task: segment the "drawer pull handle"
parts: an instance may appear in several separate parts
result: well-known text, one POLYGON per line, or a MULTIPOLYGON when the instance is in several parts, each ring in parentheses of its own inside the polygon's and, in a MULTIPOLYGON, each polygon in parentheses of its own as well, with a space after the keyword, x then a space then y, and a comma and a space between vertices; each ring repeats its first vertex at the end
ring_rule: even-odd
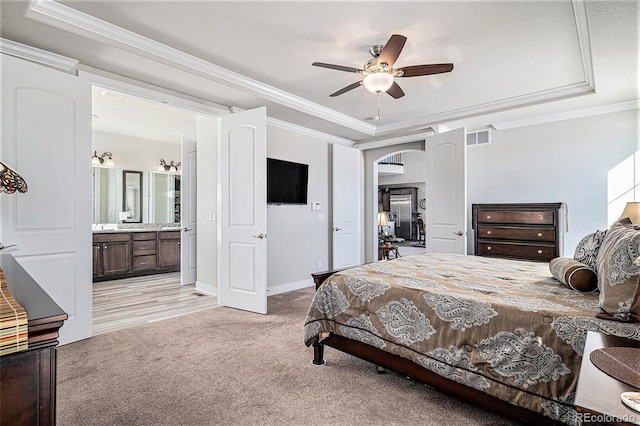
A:
POLYGON ((493 248, 491 246, 487 246, 487 250, 489 251, 493 248))
POLYGON ((140 265, 145 265, 148 263, 144 262, 140 262, 140 265))
POLYGON ((537 253, 539 254, 543 254, 543 250, 538 250, 537 253))
POLYGON ((487 231, 487 235, 491 235, 492 232, 491 231, 487 231))
POLYGON ((491 217, 492 216, 488 215, 487 214, 486 219, 491 219, 491 217))
POLYGON ((538 233, 537 235, 538 237, 542 237, 543 234, 542 233, 538 233))
POLYGON ((537 216, 538 220, 543 220, 543 215, 539 215, 537 216))

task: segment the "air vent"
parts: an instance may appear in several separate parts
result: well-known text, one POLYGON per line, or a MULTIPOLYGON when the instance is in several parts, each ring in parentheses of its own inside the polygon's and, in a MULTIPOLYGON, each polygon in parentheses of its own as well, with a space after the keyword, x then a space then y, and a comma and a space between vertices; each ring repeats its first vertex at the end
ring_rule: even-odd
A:
POLYGON ((468 132, 466 135, 466 145, 469 146, 488 144, 490 143, 490 129, 485 129, 487 130, 482 130, 474 132, 468 132))

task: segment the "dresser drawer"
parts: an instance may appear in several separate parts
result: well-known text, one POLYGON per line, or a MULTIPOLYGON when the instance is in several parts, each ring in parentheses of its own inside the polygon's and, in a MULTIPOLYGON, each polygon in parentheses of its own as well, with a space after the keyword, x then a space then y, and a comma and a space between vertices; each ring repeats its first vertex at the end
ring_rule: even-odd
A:
POLYGON ((156 269, 156 255, 146 255, 144 256, 135 256, 133 259, 133 270, 136 271, 154 269, 156 269))
POLYGON ((505 257, 512 257, 543 261, 549 261, 558 256, 556 246, 552 244, 543 244, 545 243, 535 244, 514 243, 506 242, 487 242, 483 241, 478 243, 478 251, 477 255, 505 257))
POLYGON ((554 211, 497 211, 485 210, 483 211, 478 211, 477 221, 480 223, 502 223, 525 224, 531 224, 554 225, 554 211))
POLYGON ((496 239, 519 240, 534 241, 551 242, 555 242, 556 238, 556 230, 553 228, 534 228, 499 226, 478 225, 477 237, 480 239, 496 239))
POLYGON ((133 241, 133 256, 149 255, 156 254, 156 241, 155 240, 151 241, 133 241))
POLYGON ((132 237, 134 241, 139 241, 156 240, 156 232, 136 232, 132 233, 133 237, 132 237))

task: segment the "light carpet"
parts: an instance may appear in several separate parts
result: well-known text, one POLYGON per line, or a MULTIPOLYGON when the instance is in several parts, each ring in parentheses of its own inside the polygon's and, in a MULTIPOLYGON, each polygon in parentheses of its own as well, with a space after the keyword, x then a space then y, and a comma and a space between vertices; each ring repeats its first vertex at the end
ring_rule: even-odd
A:
POLYGON ((60 347, 58 354, 58 425, 378 425, 464 425, 515 424, 503 418, 473 407, 396 374, 378 375, 373 365, 330 348, 325 349, 326 366, 312 366, 312 348, 307 348, 302 341, 302 325, 313 294, 313 288, 268 297, 269 315, 260 315, 222 307, 101 335, 82 341, 60 347))

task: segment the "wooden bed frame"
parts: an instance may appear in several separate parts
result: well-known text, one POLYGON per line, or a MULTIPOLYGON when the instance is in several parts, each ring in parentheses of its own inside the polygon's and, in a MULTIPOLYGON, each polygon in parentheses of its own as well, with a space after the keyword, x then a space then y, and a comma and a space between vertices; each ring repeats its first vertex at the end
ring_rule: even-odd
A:
MULTIPOLYGON (((562 424, 540 414, 519 406, 514 405, 482 392, 443 377, 414 363, 409 360, 366 344, 337 335, 331 334, 321 342, 317 341, 313 342, 314 352, 313 365, 324 365, 324 349, 325 345, 369 362, 377 366, 411 378, 440 392, 456 397, 460 400, 513 420, 523 424, 538 425, 559 425, 562 424)), ((316 289, 331 275, 341 270, 326 271, 312 274, 316 289)))

